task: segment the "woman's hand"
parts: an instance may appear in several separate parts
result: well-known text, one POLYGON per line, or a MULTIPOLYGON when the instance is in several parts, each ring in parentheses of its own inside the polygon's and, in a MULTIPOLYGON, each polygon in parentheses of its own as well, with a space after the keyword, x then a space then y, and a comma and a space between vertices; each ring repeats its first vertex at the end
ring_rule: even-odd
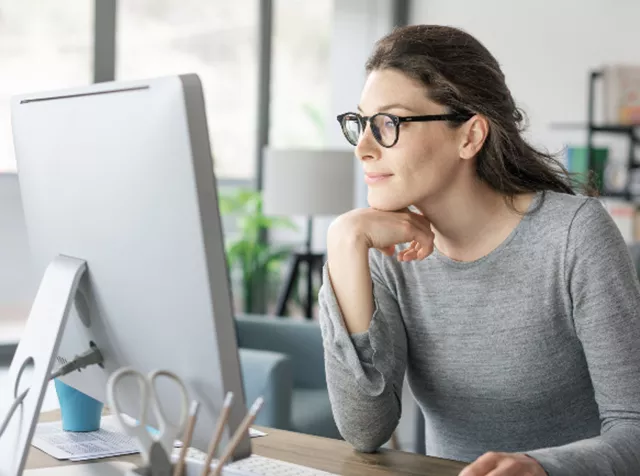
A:
POLYGON ((407 210, 396 212, 389 212, 372 209, 356 209, 339 216, 329 227, 327 238, 328 267, 330 279, 347 331, 351 334, 363 332, 369 329, 374 310, 373 286, 369 261, 369 250, 374 247, 393 257, 396 244, 411 242, 411 246, 398 254, 398 260, 405 261, 423 259, 432 252, 434 236, 425 217, 407 210))
POLYGON ((335 242, 346 236, 353 238, 360 242, 364 242, 367 248, 375 248, 392 257, 395 252, 395 244, 410 243, 409 247, 398 253, 397 260, 404 261, 421 260, 431 254, 434 248, 434 235, 430 227, 430 222, 422 215, 411 211, 407 209, 395 212, 383 211, 370 208, 363 208, 350 211, 342 215, 332 224, 329 235, 329 241, 335 242))
POLYGON ((524 454, 516 453, 508 453, 488 452, 481 456, 471 464, 463 469, 459 476, 547 476, 547 473, 541 465, 533 458, 524 454))

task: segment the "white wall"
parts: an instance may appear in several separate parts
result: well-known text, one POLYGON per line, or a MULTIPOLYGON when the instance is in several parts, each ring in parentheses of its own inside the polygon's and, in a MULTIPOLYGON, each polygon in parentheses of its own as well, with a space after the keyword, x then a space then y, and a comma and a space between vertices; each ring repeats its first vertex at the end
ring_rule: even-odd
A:
MULTIPOLYGON (((536 145, 542 145, 555 153, 567 142, 584 146, 585 132, 571 132, 551 130, 550 124, 560 122, 585 122, 587 115, 587 82, 589 70, 606 63, 619 62, 640 63, 640 29, 637 22, 640 17, 640 0, 528 0, 524 1, 502 0, 414 0, 411 15, 411 23, 443 24, 463 28, 482 42, 494 55, 500 63, 516 101, 528 114, 530 121, 529 136, 536 145)), ((628 149, 622 148, 621 153, 626 154, 628 149)))

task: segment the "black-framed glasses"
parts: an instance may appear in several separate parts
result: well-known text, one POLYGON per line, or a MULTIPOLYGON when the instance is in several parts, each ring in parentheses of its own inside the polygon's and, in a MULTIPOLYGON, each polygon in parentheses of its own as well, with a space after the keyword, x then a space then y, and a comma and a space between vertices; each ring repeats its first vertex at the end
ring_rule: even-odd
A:
POLYGON ((471 118, 474 114, 466 113, 455 113, 428 115, 408 116, 399 116, 387 113, 378 113, 371 116, 363 116, 357 113, 352 112, 348 112, 343 114, 338 115, 337 119, 341 126, 343 134, 349 143, 356 146, 365 130, 367 122, 369 123, 373 136, 380 145, 386 148, 392 147, 398 142, 399 136, 399 127, 401 123, 406 122, 454 121, 455 122, 464 122, 471 118))

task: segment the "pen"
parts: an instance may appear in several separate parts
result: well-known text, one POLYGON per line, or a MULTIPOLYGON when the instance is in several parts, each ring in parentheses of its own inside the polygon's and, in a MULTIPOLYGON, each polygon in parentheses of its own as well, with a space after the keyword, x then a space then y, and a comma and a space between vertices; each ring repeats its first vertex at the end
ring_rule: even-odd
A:
POLYGON ((232 392, 227 392, 220 414, 208 451, 202 471, 201 476, 209 476, 211 462, 217 450, 218 445, 222 436, 224 428, 228 419, 229 414, 234 395, 232 392))
POLYGON ((197 413, 199 408, 199 402, 193 400, 189 411, 189 415, 180 453, 178 461, 174 468, 173 476, 181 476, 184 470, 185 458, 190 445, 197 417, 197 413))
POLYGON ((258 397, 253 404, 248 413, 234 434, 224 453, 220 458, 216 467, 213 473, 213 476, 220 476, 224 464, 230 459, 245 433, 249 430, 250 425, 254 422, 257 415, 264 401, 263 397, 258 397))

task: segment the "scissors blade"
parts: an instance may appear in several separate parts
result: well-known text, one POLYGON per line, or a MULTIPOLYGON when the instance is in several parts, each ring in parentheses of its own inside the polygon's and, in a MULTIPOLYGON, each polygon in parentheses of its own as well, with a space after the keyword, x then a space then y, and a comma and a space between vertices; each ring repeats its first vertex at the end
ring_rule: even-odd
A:
POLYGON ((150 460, 151 476, 172 476, 172 466, 167 453, 161 444, 154 442, 151 447, 150 454, 150 460))

